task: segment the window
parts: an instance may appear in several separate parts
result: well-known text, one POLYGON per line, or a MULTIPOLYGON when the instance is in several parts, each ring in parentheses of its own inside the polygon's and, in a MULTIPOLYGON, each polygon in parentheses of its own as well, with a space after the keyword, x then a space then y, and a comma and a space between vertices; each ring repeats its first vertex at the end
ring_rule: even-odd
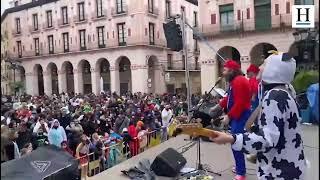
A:
POLYGON ((83 30, 79 30, 79 35, 80 39, 79 37, 80 41, 80 50, 85 50, 86 48, 86 31, 84 28, 83 30))
POLYGON ((184 55, 182 55, 182 62, 183 70, 185 70, 186 66, 186 60, 184 55))
POLYGON ((38 30, 38 14, 33 14, 33 27, 35 31, 38 30))
POLYGON ((125 27, 125 23, 119 23, 118 25, 117 23, 118 36, 118 40, 119 46, 125 46, 126 44, 126 40, 125 27))
POLYGON ((65 7, 63 7, 61 8, 62 14, 62 22, 64 25, 69 23, 68 20, 68 10, 66 5, 65 7))
POLYGON ((275 4, 275 15, 279 15, 279 4, 275 4))
POLYGON ((84 21, 85 20, 84 7, 84 2, 80 2, 82 3, 78 3, 78 17, 79 21, 84 21))
POLYGON ((216 14, 211 14, 211 24, 216 24, 216 14))
POLYGON ((247 8, 247 19, 250 19, 250 8, 247 8))
POLYGON ((150 13, 154 13, 154 0, 148 0, 148 12, 150 13))
POLYGON ((167 64, 168 62, 167 67, 168 69, 172 69, 172 54, 167 54, 167 64))
POLYGON ((64 52, 69 52, 69 34, 67 33, 63 33, 62 36, 63 36, 63 40, 64 52))
POLYGON ((102 27, 97 27, 98 39, 98 44, 99 48, 104 48, 105 47, 104 38, 104 26, 100 26, 102 27))
POLYGON ((16 33, 19 34, 21 33, 21 29, 20 18, 16 18, 16 33))
POLYGON ((40 55, 39 42, 39 38, 34 38, 34 43, 35 55, 38 56, 40 55))
POLYGON ((295 0, 295 5, 314 5, 314 0, 295 0))
POLYGON ((166 5, 166 18, 169 18, 171 15, 171 2, 168 0, 166 0, 165 7, 166 5))
POLYGON ((196 11, 193 12, 194 18, 194 27, 197 27, 198 25, 198 15, 196 11))
POLYGON ((221 30, 224 31, 232 30, 233 28, 234 21, 234 17, 233 4, 227 4, 229 5, 225 5, 219 6, 220 16, 220 18, 221 30))
POLYGON ((21 41, 17 41, 18 55, 19 59, 20 58, 22 57, 22 48, 21 41))
POLYGON ((102 0, 96 0, 97 15, 97 17, 103 17, 104 16, 103 11, 103 7, 102 0))
POLYGON ((241 18, 241 10, 237 10, 237 20, 239 20, 240 22, 241 18))
POLYGON ((199 58, 197 57, 195 57, 195 70, 199 70, 200 69, 199 66, 199 58))
POLYGON ((155 39, 154 37, 155 33, 154 35, 155 31, 155 25, 153 23, 149 23, 149 41, 150 45, 154 45, 155 43, 155 39))
POLYGON ((120 14, 125 12, 124 6, 125 4, 125 0, 116 0, 117 14, 120 14))
POLYGON ((291 6, 290 8, 290 2, 286 2, 286 13, 289 14, 290 14, 290 10, 291 6))
POLYGON ((47 26, 48 28, 52 27, 52 11, 50 10, 46 12, 47 16, 47 26))
POLYGON ((49 54, 53 54, 54 52, 54 46, 53 35, 49 35, 51 36, 48 36, 48 44, 49 54))

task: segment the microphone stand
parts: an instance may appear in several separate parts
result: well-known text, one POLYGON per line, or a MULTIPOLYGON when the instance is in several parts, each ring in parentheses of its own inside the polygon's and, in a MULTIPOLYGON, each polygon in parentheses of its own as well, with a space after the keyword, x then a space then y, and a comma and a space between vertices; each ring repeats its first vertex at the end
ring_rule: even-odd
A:
MULTIPOLYGON (((201 162, 201 138, 199 137, 197 137, 197 158, 198 160, 197 165, 197 169, 196 169, 193 171, 188 172, 183 174, 183 175, 191 173, 197 171, 197 172, 202 171, 206 171, 210 173, 214 174, 218 176, 221 176, 221 173, 214 172, 208 169, 204 169, 203 164, 201 162)), ((208 94, 212 94, 211 93, 217 85, 221 80, 221 78, 218 79, 218 80, 210 90, 208 93, 208 94)), ((192 110, 194 112, 199 111, 199 110, 204 103, 205 100, 203 100, 197 108, 198 109, 192 110)))

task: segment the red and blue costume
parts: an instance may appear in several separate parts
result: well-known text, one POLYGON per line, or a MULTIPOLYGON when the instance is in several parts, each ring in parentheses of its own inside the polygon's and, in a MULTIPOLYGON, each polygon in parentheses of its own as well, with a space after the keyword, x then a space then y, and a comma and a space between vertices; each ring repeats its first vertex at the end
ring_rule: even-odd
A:
POLYGON ((251 101, 251 108, 252 112, 257 108, 259 104, 258 93, 259 82, 256 78, 256 76, 259 73, 260 69, 256 66, 252 64, 251 64, 247 70, 247 74, 251 72, 255 75, 249 78, 249 83, 251 91, 251 96, 255 98, 252 98, 251 101))
MULTIPOLYGON (((251 92, 249 82, 244 76, 238 75, 232 80, 231 80, 228 91, 228 96, 221 100, 219 104, 223 108, 227 110, 227 115, 229 116, 230 120, 231 132, 232 134, 243 133, 245 132, 244 128, 247 121, 251 113, 250 106, 251 108, 251 92)), ((232 150, 234 157, 236 165, 236 171, 237 175, 245 176, 246 172, 245 163, 245 159, 244 154, 240 151, 236 151, 232 150)), ((235 70, 240 70, 240 66, 234 61, 230 60, 225 63, 224 67, 235 70)))

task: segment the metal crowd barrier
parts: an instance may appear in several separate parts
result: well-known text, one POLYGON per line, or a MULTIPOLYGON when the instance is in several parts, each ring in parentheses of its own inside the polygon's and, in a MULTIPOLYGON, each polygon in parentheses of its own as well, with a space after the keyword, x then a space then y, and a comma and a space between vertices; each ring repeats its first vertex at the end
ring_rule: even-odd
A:
POLYGON ((136 137, 128 143, 121 141, 115 144, 108 146, 104 147, 103 150, 102 156, 96 157, 96 153, 91 153, 76 159, 79 161, 79 170, 81 175, 81 179, 87 179, 88 176, 93 176, 126 160, 141 153, 150 148, 156 146, 161 143, 161 136, 162 130, 157 131, 155 130, 147 133, 140 137, 136 137), (80 172, 87 171, 86 176, 80 172))

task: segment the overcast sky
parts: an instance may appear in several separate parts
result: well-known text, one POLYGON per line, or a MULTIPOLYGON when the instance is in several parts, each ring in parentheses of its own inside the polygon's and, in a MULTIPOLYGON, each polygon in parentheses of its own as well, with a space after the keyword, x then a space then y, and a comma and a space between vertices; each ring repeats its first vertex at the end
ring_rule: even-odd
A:
POLYGON ((1 16, 2 14, 3 13, 5 9, 9 8, 9 0, 1 0, 1 16))

